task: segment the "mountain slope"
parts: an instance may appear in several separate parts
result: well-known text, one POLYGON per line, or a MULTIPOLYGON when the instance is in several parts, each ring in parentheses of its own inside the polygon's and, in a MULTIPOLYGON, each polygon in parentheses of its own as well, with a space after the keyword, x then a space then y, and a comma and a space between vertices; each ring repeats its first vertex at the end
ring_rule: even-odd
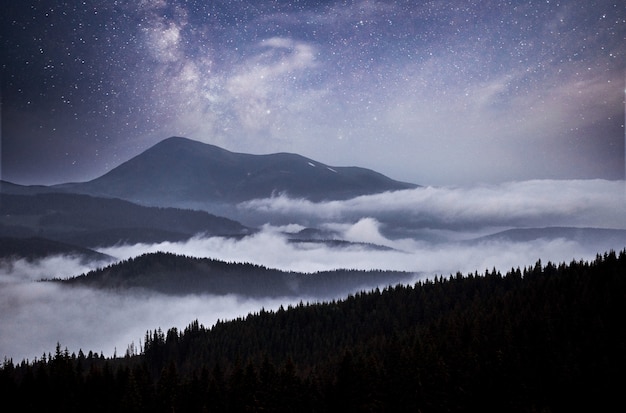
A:
POLYGON ((231 152, 215 146, 179 137, 172 137, 161 142, 102 176, 89 182, 65 184, 56 187, 65 190, 103 196, 116 197, 152 205, 171 205, 182 206, 197 203, 230 203, 271 196, 280 193, 312 200, 345 199, 360 195, 417 187, 413 184, 396 181, 371 170, 355 167, 331 167, 296 154, 280 153, 265 155, 255 155, 231 152))

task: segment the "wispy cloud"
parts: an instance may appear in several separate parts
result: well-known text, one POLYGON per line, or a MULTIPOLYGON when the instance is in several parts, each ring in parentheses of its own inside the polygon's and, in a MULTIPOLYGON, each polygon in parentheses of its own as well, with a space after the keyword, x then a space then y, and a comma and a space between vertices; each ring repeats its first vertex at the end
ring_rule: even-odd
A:
POLYGON ((19 283, 35 281, 43 279, 62 278, 66 278, 78 275, 99 267, 109 264, 111 262, 99 261, 88 261, 84 258, 69 256, 57 255, 34 260, 22 259, 4 259, 0 260, 0 287, 6 283, 19 283))
POLYGON ((534 263, 538 258, 560 262, 583 258, 593 258, 598 251, 595 247, 564 239, 544 239, 528 242, 500 241, 481 241, 471 242, 449 241, 431 242, 409 238, 393 239, 387 238, 379 231, 380 223, 369 217, 354 224, 332 224, 333 228, 338 231, 335 239, 349 240, 355 244, 338 247, 323 243, 305 242, 290 242, 287 235, 271 231, 265 231, 239 240, 217 237, 197 237, 181 243, 140 244, 107 248, 102 251, 124 260, 148 252, 165 251, 189 256, 213 258, 229 262, 248 262, 289 271, 295 271, 308 273, 345 268, 366 270, 377 269, 407 271, 429 276, 436 274, 449 274, 458 271, 469 272, 495 266, 504 269, 534 263), (388 247, 384 249, 366 245, 374 243, 388 247))
POLYGON ((615 228, 626 228, 626 192, 624 181, 586 180, 561 181, 557 180, 534 180, 501 184, 466 187, 423 187, 412 190, 391 192, 359 197, 347 200, 315 203, 302 199, 294 199, 284 195, 267 199, 254 200, 238 205, 242 211, 252 211, 269 219, 275 216, 283 215, 320 221, 348 221, 366 217, 374 217, 383 222, 393 222, 400 218, 404 227, 455 228, 467 228, 562 225, 615 228))

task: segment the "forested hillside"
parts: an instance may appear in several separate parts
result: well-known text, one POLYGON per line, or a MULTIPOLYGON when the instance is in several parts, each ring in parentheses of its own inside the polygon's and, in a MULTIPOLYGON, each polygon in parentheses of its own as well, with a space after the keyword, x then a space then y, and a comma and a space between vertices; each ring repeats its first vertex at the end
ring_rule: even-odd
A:
POLYGON ((281 411, 290 412, 409 411, 434 412, 467 411, 531 412, 602 411, 621 403, 626 363, 626 250, 601 254, 592 262, 575 261, 568 264, 541 263, 522 269, 512 269, 503 275, 495 269, 479 273, 455 275, 358 294, 342 300, 261 312, 207 328, 194 321, 183 331, 148 330, 141 345, 130 344, 124 357, 107 358, 91 353, 71 354, 58 345, 55 352, 35 361, 15 364, 8 359, 0 371, 0 387, 6 400, 10 397, 21 411, 159 412, 184 411, 281 411))
POLYGON ((409 272, 372 270, 368 271, 352 270, 338 270, 318 272, 311 274, 288 272, 248 263, 232 263, 206 258, 197 258, 168 253, 159 252, 145 254, 72 278, 54 281, 67 285, 119 290, 140 289, 151 290, 173 295, 196 294, 234 294, 252 297, 281 297, 294 296, 322 299, 330 297, 344 296, 355 291, 400 283, 407 283, 414 279, 414 274, 409 272))

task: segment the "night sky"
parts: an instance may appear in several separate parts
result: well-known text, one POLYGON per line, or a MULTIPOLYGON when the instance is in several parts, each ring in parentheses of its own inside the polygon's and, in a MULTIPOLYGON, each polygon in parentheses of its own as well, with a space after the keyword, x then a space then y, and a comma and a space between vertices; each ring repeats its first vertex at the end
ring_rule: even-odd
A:
POLYGON ((262 1, 125 0, 53 1, 6 1, 1 16, 2 179, 24 184, 46 184, 93 179, 168 136, 183 136, 244 153, 295 152, 334 166, 356 165, 371 168, 397 179, 427 185, 459 185, 534 179, 624 179, 624 111, 626 51, 626 8, 622 1, 262 1))

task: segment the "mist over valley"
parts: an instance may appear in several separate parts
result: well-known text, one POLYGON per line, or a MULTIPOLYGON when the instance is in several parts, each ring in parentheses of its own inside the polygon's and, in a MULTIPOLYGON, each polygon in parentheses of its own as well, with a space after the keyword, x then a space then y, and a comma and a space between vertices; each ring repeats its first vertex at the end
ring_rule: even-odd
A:
POLYGON ((0 353, 15 360, 38 358, 59 342, 73 351, 92 350, 109 355, 122 352, 131 342, 138 343, 147 329, 176 326, 180 329, 196 318, 205 325, 280 306, 339 299, 358 292, 442 276, 531 266, 538 260, 557 263, 593 259, 597 254, 626 247, 626 213, 623 182, 602 180, 539 180, 459 187, 436 187, 398 182, 370 170, 331 166, 293 154, 261 155, 237 154, 182 138, 170 138, 94 181, 47 186, 22 186, 3 181, 0 208, 0 307, 0 353))

